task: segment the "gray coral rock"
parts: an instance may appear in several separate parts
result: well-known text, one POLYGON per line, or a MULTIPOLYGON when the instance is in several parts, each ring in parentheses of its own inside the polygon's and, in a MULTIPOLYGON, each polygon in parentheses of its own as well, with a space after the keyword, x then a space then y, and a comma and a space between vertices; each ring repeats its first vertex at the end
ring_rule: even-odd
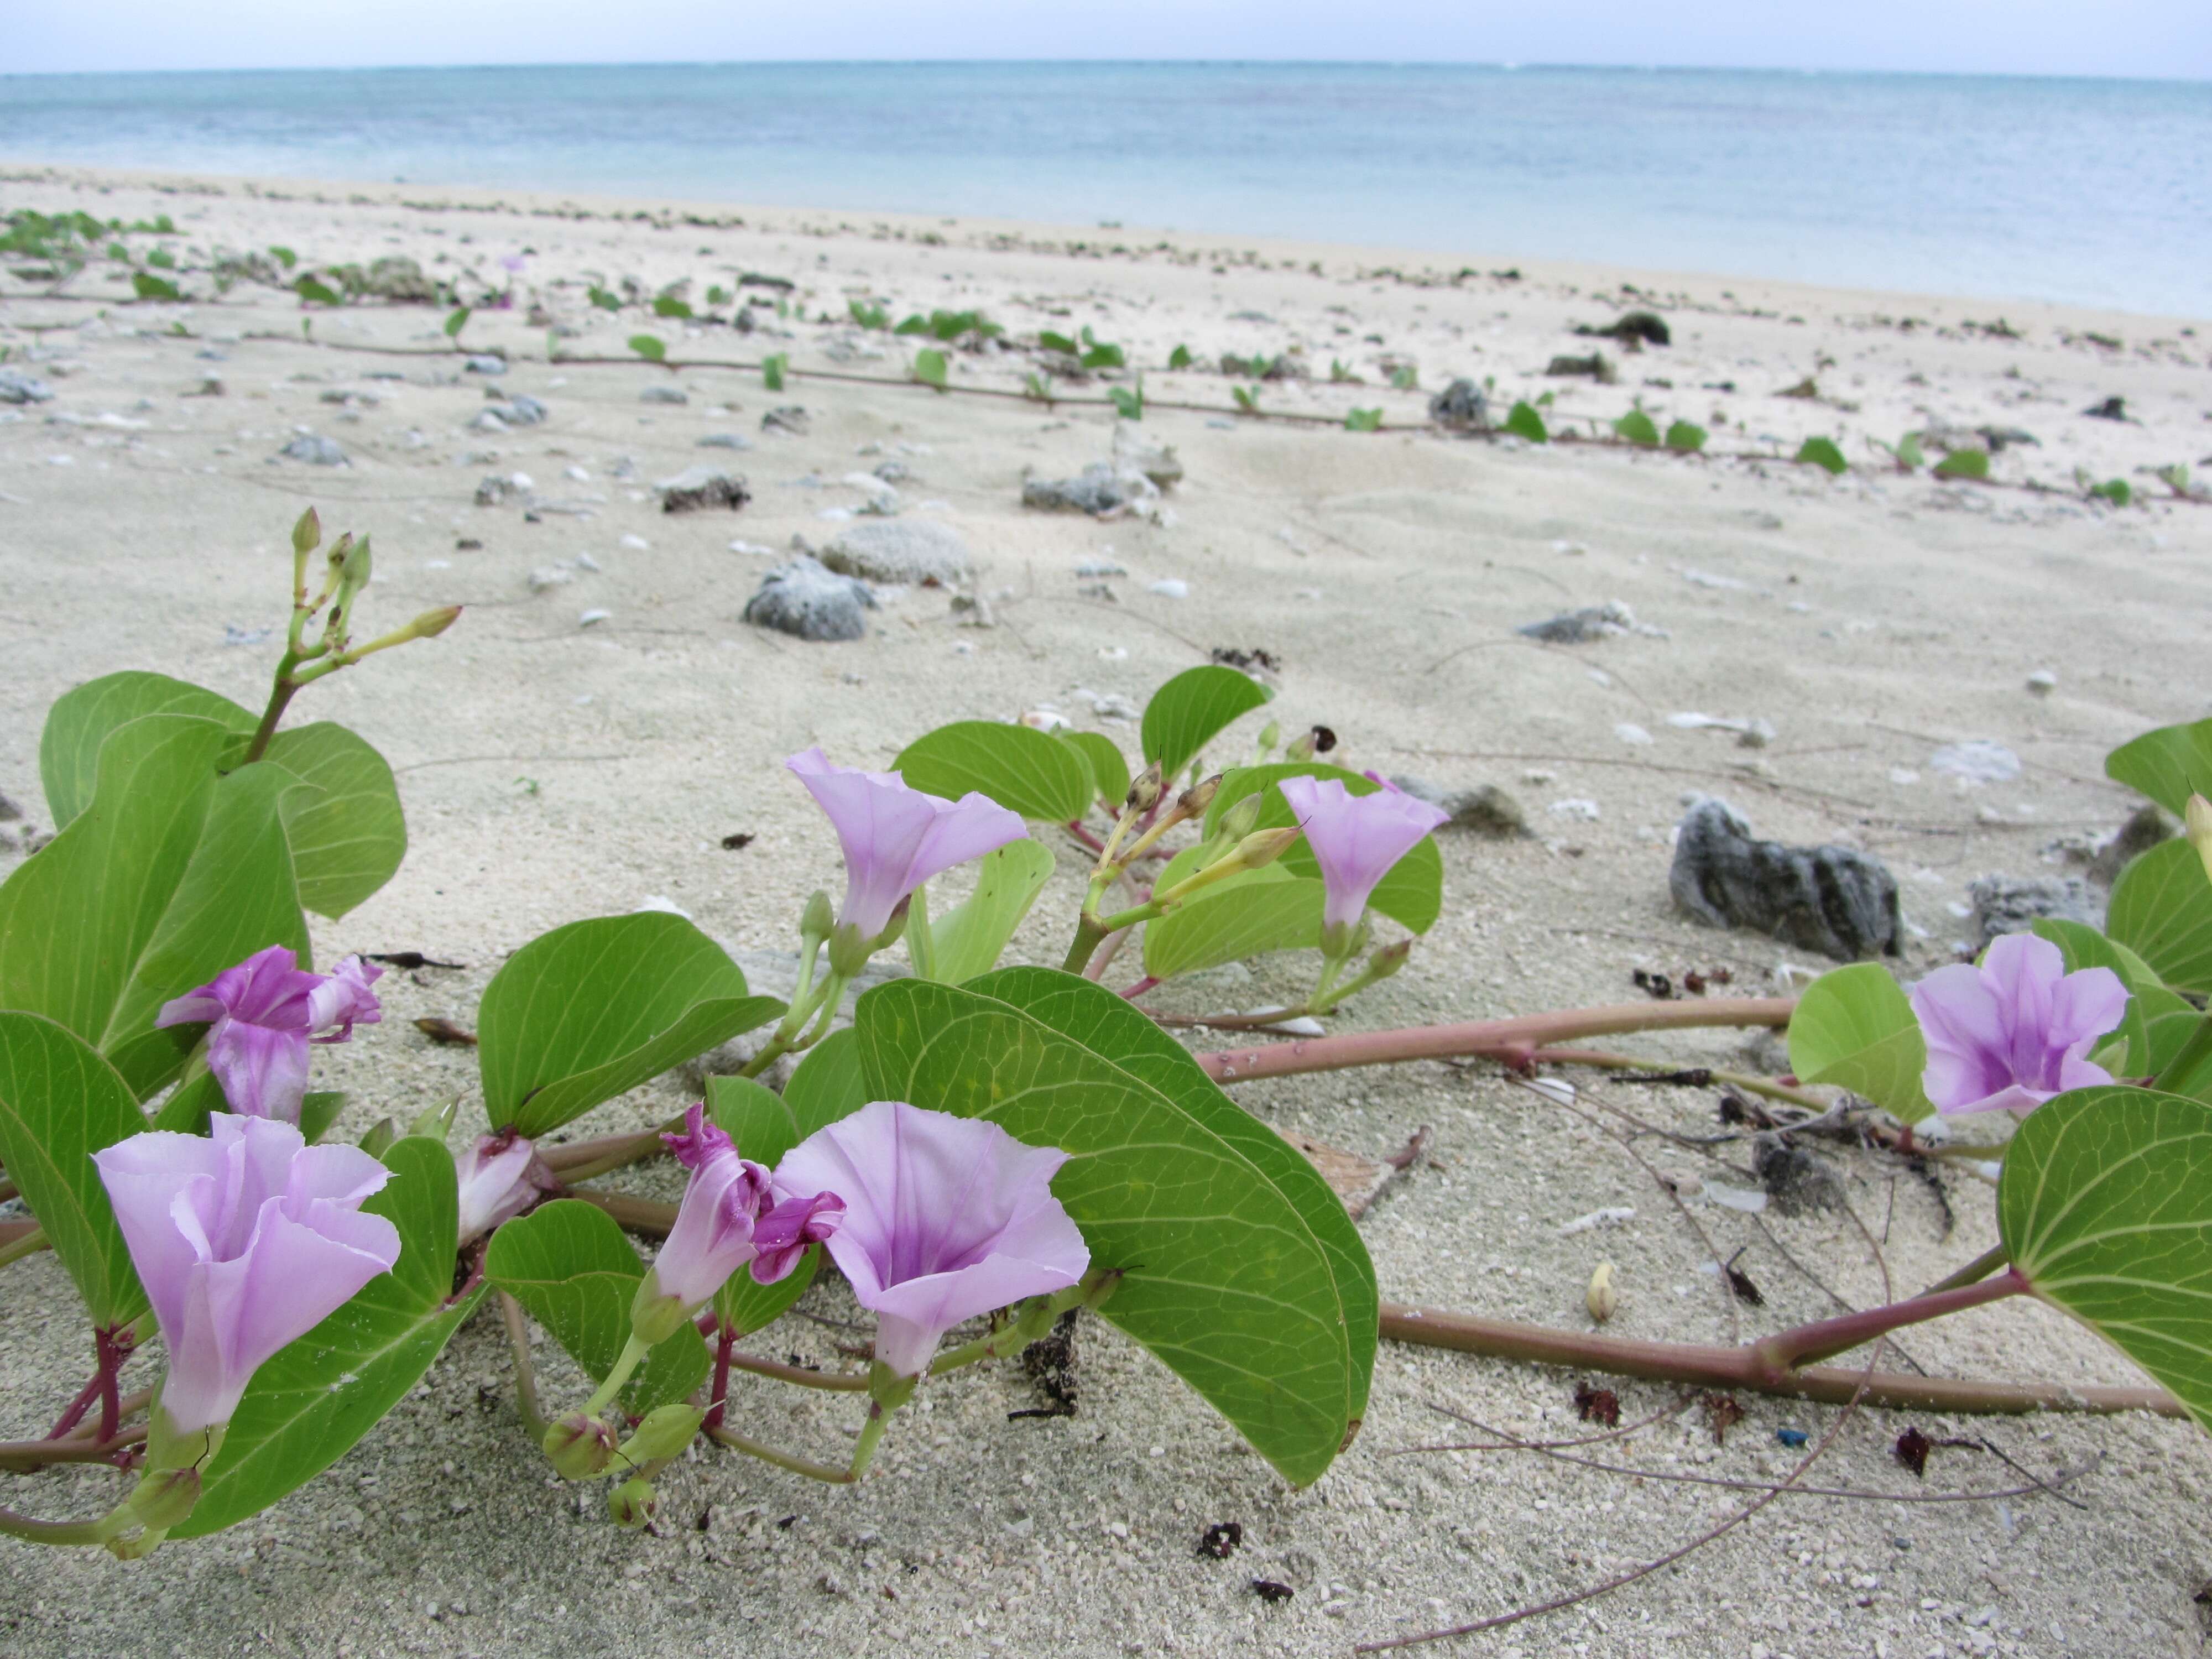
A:
POLYGON ((1516 631, 1520 635, 1549 643, 1583 643, 1629 632, 1636 628, 1633 614, 1626 605, 1617 600, 1608 601, 1520 626, 1516 631))
POLYGON ((2089 879, 2110 889, 2120 873, 2136 857, 2180 833, 2180 825, 2156 804, 2147 803, 2131 815, 2111 839, 2098 847, 2089 862, 2089 879))
POLYGON ((49 384, 44 380, 16 370, 0 368, 0 404, 23 404, 51 401, 56 395, 49 384))
POLYGON ((957 586, 971 579, 974 563, 963 538, 951 526, 923 520, 897 520, 854 524, 842 531, 820 554, 821 562, 830 570, 877 582, 957 586))
POLYGON ((1693 804, 1680 826, 1668 884, 1677 904, 1694 919, 1713 927, 1743 927, 1842 961, 1899 953, 1901 924, 1897 883, 1881 862, 1852 848, 1832 845, 1798 848, 1753 838, 1748 824, 1725 802, 1708 796, 1693 804))
POLYGON ((1157 489, 1141 471, 1119 470, 1109 463, 1093 463, 1075 477, 1058 480, 1030 479, 1023 485, 1022 503, 1025 507, 1050 511, 1073 511, 1099 516, 1147 504, 1157 496, 1157 489))
POLYGON ((866 630, 863 611, 876 603, 865 581, 830 571, 813 557, 802 555, 770 570, 743 611, 743 620, 811 641, 835 641, 860 639, 866 630))
POLYGON ((295 437, 280 449, 278 456, 319 466, 338 466, 349 465, 347 456, 337 441, 325 436, 304 434, 295 437))
POLYGON ((1487 398, 1483 390, 1469 379, 1456 379, 1430 400, 1428 413, 1431 422, 1450 429, 1469 431, 1485 430, 1489 424, 1487 398))
POLYGON ((1397 788, 1451 814, 1447 826, 1497 839, 1521 838, 1530 835, 1522 807, 1511 794, 1493 784, 1485 784, 1468 790, 1449 791, 1413 776, 1395 775, 1390 781, 1397 788))
POLYGON ((1127 422, 1116 422, 1113 441, 1113 463, 1119 471, 1139 472, 1158 489, 1166 490, 1182 481, 1186 472, 1174 446, 1149 441, 1127 422))
POLYGON ((662 385, 647 386, 639 394, 641 402, 667 405, 687 405, 689 401, 688 394, 678 387, 662 385))
POLYGON ((2078 877, 2016 879, 1999 875, 1987 875, 1969 883, 1967 891, 1972 907, 1978 950, 1999 935, 2029 931, 2034 921, 2049 918, 2098 926, 2101 921, 2097 906, 2085 883, 2078 877))
POLYGON ((664 514, 680 514, 710 508, 741 509, 751 498, 744 479, 718 466, 700 464, 674 477, 654 482, 653 488, 659 495, 664 514))

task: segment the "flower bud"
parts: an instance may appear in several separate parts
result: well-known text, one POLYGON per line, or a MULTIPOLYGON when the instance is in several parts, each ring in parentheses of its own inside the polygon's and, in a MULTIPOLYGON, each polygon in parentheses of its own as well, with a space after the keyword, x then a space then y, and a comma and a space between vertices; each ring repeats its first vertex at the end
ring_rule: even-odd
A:
POLYGON ((803 913, 800 927, 803 941, 811 947, 829 939, 836 925, 836 913, 831 901, 824 890, 817 890, 810 897, 803 913))
POLYGON ((2185 834, 2206 867, 2208 878, 2212 878, 2212 803, 2201 794, 2192 793, 2185 808, 2185 834))
POLYGON ((1257 869, 1273 863, 1301 837, 1302 831, 1297 825, 1256 831, 1241 839, 1229 859, 1242 869, 1257 869))
POLYGON ((605 1421, 573 1411, 550 1425, 540 1445, 558 1474, 568 1480, 591 1479, 606 1471, 617 1446, 614 1431, 605 1421))
POLYGON ((1259 754, 1263 758, 1274 750, 1279 741, 1279 726, 1277 721, 1271 720, 1259 733, 1257 742, 1259 754))
POLYGON ((142 1477, 126 1504, 133 1519, 150 1533, 160 1534, 183 1523, 194 1509, 201 1493, 202 1480, 198 1468, 150 1470, 142 1477))
POLYGON ((1399 971, 1408 959, 1413 945, 1412 939, 1399 940, 1375 952, 1368 962, 1367 973, 1371 981, 1380 981, 1391 976, 1399 971))
POLYGON ((1240 842, 1255 830, 1262 807, 1261 794, 1256 792, 1243 797, 1224 813, 1215 831, 1216 837, 1232 842, 1240 842))
POLYGON ((1154 762, 1133 780, 1125 800, 1125 808, 1139 811, 1150 811, 1158 803, 1164 791, 1164 776, 1159 763, 1154 762))
POLYGON ((1217 773, 1187 789, 1178 797, 1177 810, 1184 818, 1200 817, 1208 810, 1218 794, 1223 781, 1223 775, 1217 773))
POLYGON ((620 1447, 621 1455, 635 1466, 680 1455, 695 1437, 703 1419, 703 1413, 697 1408, 678 1401, 659 1407, 641 1419, 630 1438, 620 1447))
POLYGON ((1331 728, 1317 724, 1292 741, 1285 751, 1286 759, 1294 762, 1304 762, 1317 755, 1325 755, 1334 750, 1337 744, 1336 735, 1331 728))
POLYGON ((422 613, 409 624, 407 631, 414 637, 419 639, 434 638, 447 630, 462 613, 463 606, 449 605, 422 613))
POLYGON ((640 1477, 628 1480, 611 1492, 609 1500, 610 1515, 617 1525, 627 1530, 641 1530, 650 1525, 659 1511, 657 1492, 650 1481, 640 1477))
POLYGON ((321 542, 321 528, 317 511, 311 506, 297 520, 291 533, 291 544, 295 554, 302 556, 313 550, 321 542))
POLYGON ((332 558, 337 568, 337 602, 341 608, 368 585, 372 576, 373 562, 370 538, 365 534, 348 546, 343 538, 340 545, 346 548, 342 555, 334 548, 332 558))

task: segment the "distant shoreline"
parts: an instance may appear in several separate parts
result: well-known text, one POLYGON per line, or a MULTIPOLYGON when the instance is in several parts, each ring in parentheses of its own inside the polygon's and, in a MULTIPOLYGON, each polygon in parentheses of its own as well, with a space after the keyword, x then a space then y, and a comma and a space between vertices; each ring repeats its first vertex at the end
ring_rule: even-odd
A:
POLYGON ((892 211, 1054 225, 1176 226, 1182 234, 1524 258, 1660 270, 1714 271, 1848 289, 2056 302, 2212 320, 2212 222, 2196 167, 2212 149, 2212 87, 2197 82, 1868 73, 1369 64, 826 63, 163 72, 0 77, 0 154, 49 164, 347 179, 880 214, 892 211))

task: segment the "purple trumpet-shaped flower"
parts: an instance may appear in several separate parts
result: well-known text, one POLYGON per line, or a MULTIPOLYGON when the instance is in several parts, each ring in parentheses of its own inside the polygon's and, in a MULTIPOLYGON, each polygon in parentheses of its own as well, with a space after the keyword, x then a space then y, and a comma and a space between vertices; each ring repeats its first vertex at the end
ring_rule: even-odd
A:
POLYGON ((1923 1090, 1941 1113, 1953 1115, 2004 1109, 2026 1111, 2068 1090, 2112 1082, 2110 1073, 2085 1057, 2098 1038, 2118 1027, 2130 995, 2118 974, 2101 967, 2067 973, 2058 946, 2031 934, 2014 933, 1994 939, 1978 965, 1960 964, 1937 969, 1911 988, 1910 1000, 1929 1049, 1923 1090))
POLYGON ((459 1243, 465 1244, 531 1208, 544 1195, 562 1191, 563 1186, 539 1154, 532 1141, 509 1130, 481 1138, 455 1156, 459 1199, 459 1243))
POLYGON ((908 787, 898 773, 876 773, 831 764, 817 746, 787 761, 829 817, 841 842, 847 866, 848 888, 838 921, 840 932, 849 927, 861 941, 873 941, 884 933, 899 905, 931 877, 1028 835, 1021 817, 973 791, 956 803, 908 787))
POLYGON ((1304 829, 1306 842, 1320 866, 1325 884, 1324 929, 1352 930, 1360 922, 1373 889, 1404 854, 1450 815, 1389 785, 1367 795, 1353 796, 1340 780, 1294 776, 1284 778, 1278 787, 1304 829))
POLYGON ((689 1314, 712 1298, 735 1271, 755 1258, 755 1226, 772 1205, 768 1170, 739 1156, 729 1135, 706 1118, 702 1105, 695 1105, 688 1111, 685 1131, 662 1136, 668 1148, 691 1172, 675 1219, 659 1254, 641 1285, 633 1304, 633 1324, 648 1343, 665 1340, 689 1314))
POLYGON ((392 1221, 359 1209, 390 1177, 386 1166, 367 1152, 343 1145, 309 1147, 290 1123, 232 1114, 216 1114, 208 1137, 149 1131, 93 1153, 131 1258, 153 1305, 169 1356, 159 1404, 171 1430, 184 1434, 227 1423, 255 1370, 274 1354, 312 1329, 398 1260, 402 1243, 392 1221))
POLYGON ((347 1042, 354 1024, 380 1022, 380 1004, 370 988, 384 970, 356 957, 346 957, 328 975, 300 969, 293 950, 276 945, 218 974, 212 981, 166 1004, 155 1022, 158 1028, 211 1021, 206 1041, 208 1061, 234 1113, 297 1123, 307 1081, 309 1043, 347 1042))
POLYGON ((834 1190, 846 1203, 842 1223, 826 1246, 862 1305, 878 1314, 875 1358, 898 1376, 917 1376, 927 1369, 944 1333, 968 1318, 1077 1284, 1090 1265, 1083 1237, 1050 1190, 1050 1182, 1069 1156, 1057 1148, 1028 1147, 995 1124, 894 1102, 878 1102, 817 1132, 787 1154, 775 1174, 779 1197, 805 1198, 834 1190))

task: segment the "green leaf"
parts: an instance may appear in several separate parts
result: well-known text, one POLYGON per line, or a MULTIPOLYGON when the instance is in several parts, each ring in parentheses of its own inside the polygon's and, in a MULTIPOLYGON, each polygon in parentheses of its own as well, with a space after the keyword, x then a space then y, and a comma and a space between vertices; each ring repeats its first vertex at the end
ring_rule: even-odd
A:
POLYGON ((802 1127, 791 1106, 777 1093, 756 1079, 719 1073, 705 1079, 705 1103, 708 1115, 732 1139, 741 1156, 772 1168, 817 1124, 802 1127))
POLYGON ((1023 839, 998 848, 981 860, 977 886, 968 899, 931 924, 933 963, 926 976, 952 984, 962 983, 992 969, 1056 867, 1053 849, 1035 839, 1023 839))
POLYGON ((288 270, 296 265, 298 255, 291 247, 280 245, 270 245, 269 251, 283 268, 288 270))
POLYGON ((853 1032, 849 1027, 836 1030, 805 1052, 781 1097, 790 1111, 793 1145, 817 1129, 859 1110, 869 1100, 853 1032))
POLYGON ((1126 367, 1126 356, 1122 348, 1117 344, 1097 344, 1082 352, 1080 358, 1081 366, 1085 369, 1119 368, 1126 367))
POLYGON ((2212 794, 2212 719, 2150 730, 2110 751, 2105 762, 2106 775, 2142 793, 2178 817, 2185 817, 2187 802, 2191 793, 2212 794))
POLYGON ((1131 780, 1127 761, 1115 743, 1103 733, 1063 730, 1057 734, 1060 740, 1077 749, 1087 765, 1094 787, 1093 798, 1106 804, 1109 811, 1118 813, 1128 793, 1131 780))
POLYGON ((1202 748, 1239 717, 1272 701, 1273 690, 1240 671, 1220 665, 1204 665, 1179 672, 1159 688, 1146 704, 1140 728, 1140 742, 1145 760, 1160 764, 1164 778, 1173 780, 1195 758, 1202 748))
POLYGON ((348 1097, 344 1092, 316 1091, 304 1094, 299 1127, 306 1141, 311 1145, 318 1143, 335 1122, 345 1106, 348 1097))
POLYGON ((125 671, 74 687, 51 705, 41 735, 39 757, 41 781, 57 830, 67 827, 92 799, 101 744, 120 726, 147 714, 180 714, 215 720, 235 732, 252 732, 256 719, 237 704, 215 692, 167 676, 140 671, 125 671))
POLYGON ((762 363, 764 389, 770 392, 781 392, 784 390, 788 363, 788 353, 775 353, 764 357, 762 363))
POLYGON ((1835 1085, 1861 1095, 1908 1123, 1917 1123, 1936 1110, 1923 1090, 1921 1079, 1928 1063, 1925 1040, 1905 994, 1881 964, 1869 963, 1833 969, 1819 976, 1800 998, 1789 1024, 1789 1048, 1792 1069, 1802 1083, 1835 1085))
POLYGON ((1418 369, 1407 364, 1395 369, 1390 375, 1390 384, 1394 389, 1405 390, 1417 389, 1419 384, 1418 369))
MULTIPOLYGON (((1382 787, 1361 775, 1322 763, 1308 761, 1233 769, 1227 773, 1205 820, 1206 833, 1211 837, 1226 811, 1248 795, 1265 791, 1257 829, 1286 827, 1298 821, 1277 787, 1284 778, 1300 775, 1336 780, 1355 796, 1368 794, 1382 787)), ((1419 842, 1397 862, 1372 891, 1370 906, 1419 934, 1429 931, 1441 914, 1443 873, 1441 856, 1431 836, 1419 842)), ((1310 848, 1302 841, 1290 848, 1272 867, 1299 878, 1319 880, 1319 866, 1310 848)))
POLYGON ((1661 441, 1661 434, 1650 415, 1640 410, 1632 410, 1613 422, 1613 428, 1616 434, 1632 443, 1644 446, 1657 446, 1661 441))
POLYGON ((1526 400, 1515 402, 1503 425, 1503 430, 1540 445, 1548 441, 1548 431, 1539 411, 1526 400))
POLYGON ((218 778, 214 765, 232 738, 222 725, 191 715, 145 715, 115 730, 100 749, 94 799, 39 856, 21 865, 0 889, 0 1006, 46 1014, 105 1053, 142 1099, 174 1075, 197 1030, 152 1029, 161 1005, 271 944, 289 945, 305 960, 309 945, 281 816, 283 798, 300 782, 283 769, 263 763, 218 778))
POLYGON ((1382 428, 1383 410, 1379 407, 1364 409, 1354 408, 1348 412, 1345 422, 1346 429, 1355 432, 1378 432, 1382 428))
POLYGON ((719 945, 682 917, 661 911, 572 922, 539 936, 511 957, 485 989, 477 1015, 482 1080, 488 1120, 495 1130, 512 1123, 525 1136, 539 1137, 593 1107, 781 1014, 783 1004, 749 994, 743 974, 719 945))
POLYGON ((471 315, 471 309, 466 306, 456 307, 447 316, 443 325, 443 332, 450 338, 458 339, 471 315))
POLYGON ((650 334, 640 333, 629 337, 627 342, 629 348, 640 357, 654 363, 664 362, 667 355, 665 343, 657 337, 650 334))
POLYGON ((157 247, 149 252, 146 257, 148 265, 167 270, 177 269, 177 260, 173 253, 167 249, 157 247))
POLYGON ((331 721, 281 730, 270 741, 265 758, 309 786, 285 795, 284 827, 297 874, 300 901, 307 908, 332 920, 340 919, 384 886, 399 869, 408 846, 404 818, 391 768, 379 751, 350 730, 331 721))
POLYGON ((1830 439, 1817 436, 1806 439, 1794 458, 1797 463, 1818 465, 1832 475, 1841 475, 1848 471, 1848 463, 1838 446, 1830 439))
MULTIPOLYGON (((495 1229, 486 1252, 484 1271, 489 1283, 514 1297, 595 1382, 605 1381, 628 1342, 631 1308, 645 1268, 619 1226, 606 1212, 583 1200, 568 1199, 551 1201, 495 1229)), ((707 1378, 710 1358, 696 1328, 688 1322, 652 1350, 618 1397, 623 1409, 635 1416, 684 1397, 707 1378)))
POLYGON ((909 787, 952 799, 975 791, 1025 817, 1064 823, 1081 817, 1091 805, 1092 781, 1087 763, 1080 754, 1049 734, 1020 725, 967 720, 937 727, 907 746, 892 763, 909 787))
MULTIPOLYGON (((1146 924, 1143 961, 1146 975, 1161 981, 1276 950, 1319 947, 1326 890, 1320 881, 1295 876, 1279 863, 1234 876, 1200 890, 1167 915, 1146 924)), ((1196 870, 1179 854, 1159 876, 1155 885, 1162 889, 1196 870)))
POLYGON ((1256 416, 1261 412, 1260 398, 1261 391, 1257 386, 1236 386, 1231 388, 1232 398, 1241 413, 1256 416))
POLYGON ((655 297, 652 306, 653 314, 662 318, 678 319, 689 319, 694 315, 692 309, 684 301, 668 295, 655 297))
POLYGON ((823 1255, 821 1245, 809 1245, 793 1272, 775 1285, 760 1285, 747 1267, 738 1270, 715 1296, 714 1308, 720 1321, 744 1338, 773 1323, 802 1296, 813 1280, 823 1255))
POLYGON ((2112 891, 2106 924, 2109 938, 2136 952, 2165 984, 2180 992, 2212 993, 2212 888, 2201 860, 2187 839, 2175 837, 2141 854, 2124 867, 2112 891))
POLYGON ((1989 457, 1985 452, 1977 449, 1962 449, 1951 452, 1933 468, 1935 477, 1979 481, 1987 479, 1990 471, 1989 457))
POLYGON ((1895 453, 1899 464, 1908 471, 1917 469, 1925 464, 1925 454, 1917 432, 1909 431, 1902 435, 1895 449, 1895 453))
POLYGON ((337 291, 311 275, 303 275, 295 281, 294 288, 304 302, 336 307, 343 303, 342 297, 337 291))
POLYGON ((73 1280, 94 1326, 106 1328, 131 1323, 148 1307, 91 1153, 144 1131, 149 1127, 128 1085, 106 1060, 74 1033, 39 1014, 0 1011, 0 1159, 73 1280))
POLYGON ((948 362, 945 353, 933 348, 926 348, 916 351, 912 368, 914 378, 921 383, 940 391, 947 390, 948 362))
MULTIPOLYGON (((264 757, 310 787, 286 795, 283 811, 303 905, 332 919, 340 919, 387 883, 403 861, 407 844, 404 816, 391 770, 379 752, 348 728, 326 721, 279 731, 264 757)), ((220 763, 233 764, 258 717, 216 693, 166 676, 134 671, 106 676, 67 692, 50 710, 40 743, 41 776, 58 826, 71 823, 90 798, 100 747, 118 727, 146 714, 182 714, 221 722, 240 740, 227 748, 220 763)))
POLYGON ((611 313, 618 313, 623 304, 617 295, 600 285, 593 284, 587 289, 587 299, 594 307, 611 313))
MULTIPOLYGON (((863 328, 879 331, 888 327, 888 311, 880 304, 872 305, 859 299, 848 300, 848 312, 853 320, 863 328)), ((909 331, 902 325, 901 332, 919 331, 919 328, 909 331)), ((921 320, 918 317, 909 320, 921 326, 921 320)))
POLYGON ((2001 1241, 2034 1294, 2089 1326, 2172 1391, 2201 1426, 2212 1431, 2212 1106, 2181 1097, 2118 1085, 2072 1091, 2038 1107, 2019 1125, 2006 1150, 1997 1200, 2001 1241))
POLYGON ((2099 485, 2093 486, 2088 492, 2091 495, 2103 498, 2114 506, 2123 507, 2129 506, 2132 500, 2132 489, 2129 483, 2124 479, 2116 477, 2099 485))
POLYGON ((132 275, 132 283, 137 297, 143 301, 177 301, 181 297, 179 287, 173 281, 155 276, 146 271, 135 271, 132 275))
POLYGON ((1172 350, 1168 359, 1167 367, 1171 371, 1187 368, 1195 361, 1194 356, 1187 345, 1178 343, 1172 350))
POLYGON ((191 1515, 172 1535, 185 1539, 216 1532, 269 1506, 337 1461, 414 1388, 485 1293, 483 1285, 452 1302, 459 1207, 453 1158, 444 1146, 421 1137, 404 1137, 383 1155, 392 1178, 362 1207, 390 1218, 400 1232, 401 1253, 392 1272, 373 1279, 341 1310, 264 1364, 247 1387, 191 1515))
POLYGON ((1664 435, 1664 446, 1671 450, 1684 453, 1697 453, 1703 449, 1709 435, 1705 428, 1686 420, 1676 420, 1668 426, 1664 435))
POLYGON ((1027 1145, 1059 1146, 1072 1154, 1053 1188, 1084 1234, 1095 1267, 1124 1271, 1100 1314, 1146 1346, 1217 1408, 1294 1486, 1319 1478, 1363 1418, 1376 1346, 1378 1309, 1372 1266, 1342 1204, 1305 1158, 1224 1095, 1180 1045, 1113 993, 1076 976, 1040 969, 1009 969, 960 988, 899 980, 871 989, 857 1005, 856 1039, 871 1095, 994 1121, 1027 1145))
POLYGON ((1141 386, 1133 389, 1116 386, 1108 388, 1108 396, 1116 410, 1118 418, 1140 422, 1143 418, 1144 404, 1141 386))

